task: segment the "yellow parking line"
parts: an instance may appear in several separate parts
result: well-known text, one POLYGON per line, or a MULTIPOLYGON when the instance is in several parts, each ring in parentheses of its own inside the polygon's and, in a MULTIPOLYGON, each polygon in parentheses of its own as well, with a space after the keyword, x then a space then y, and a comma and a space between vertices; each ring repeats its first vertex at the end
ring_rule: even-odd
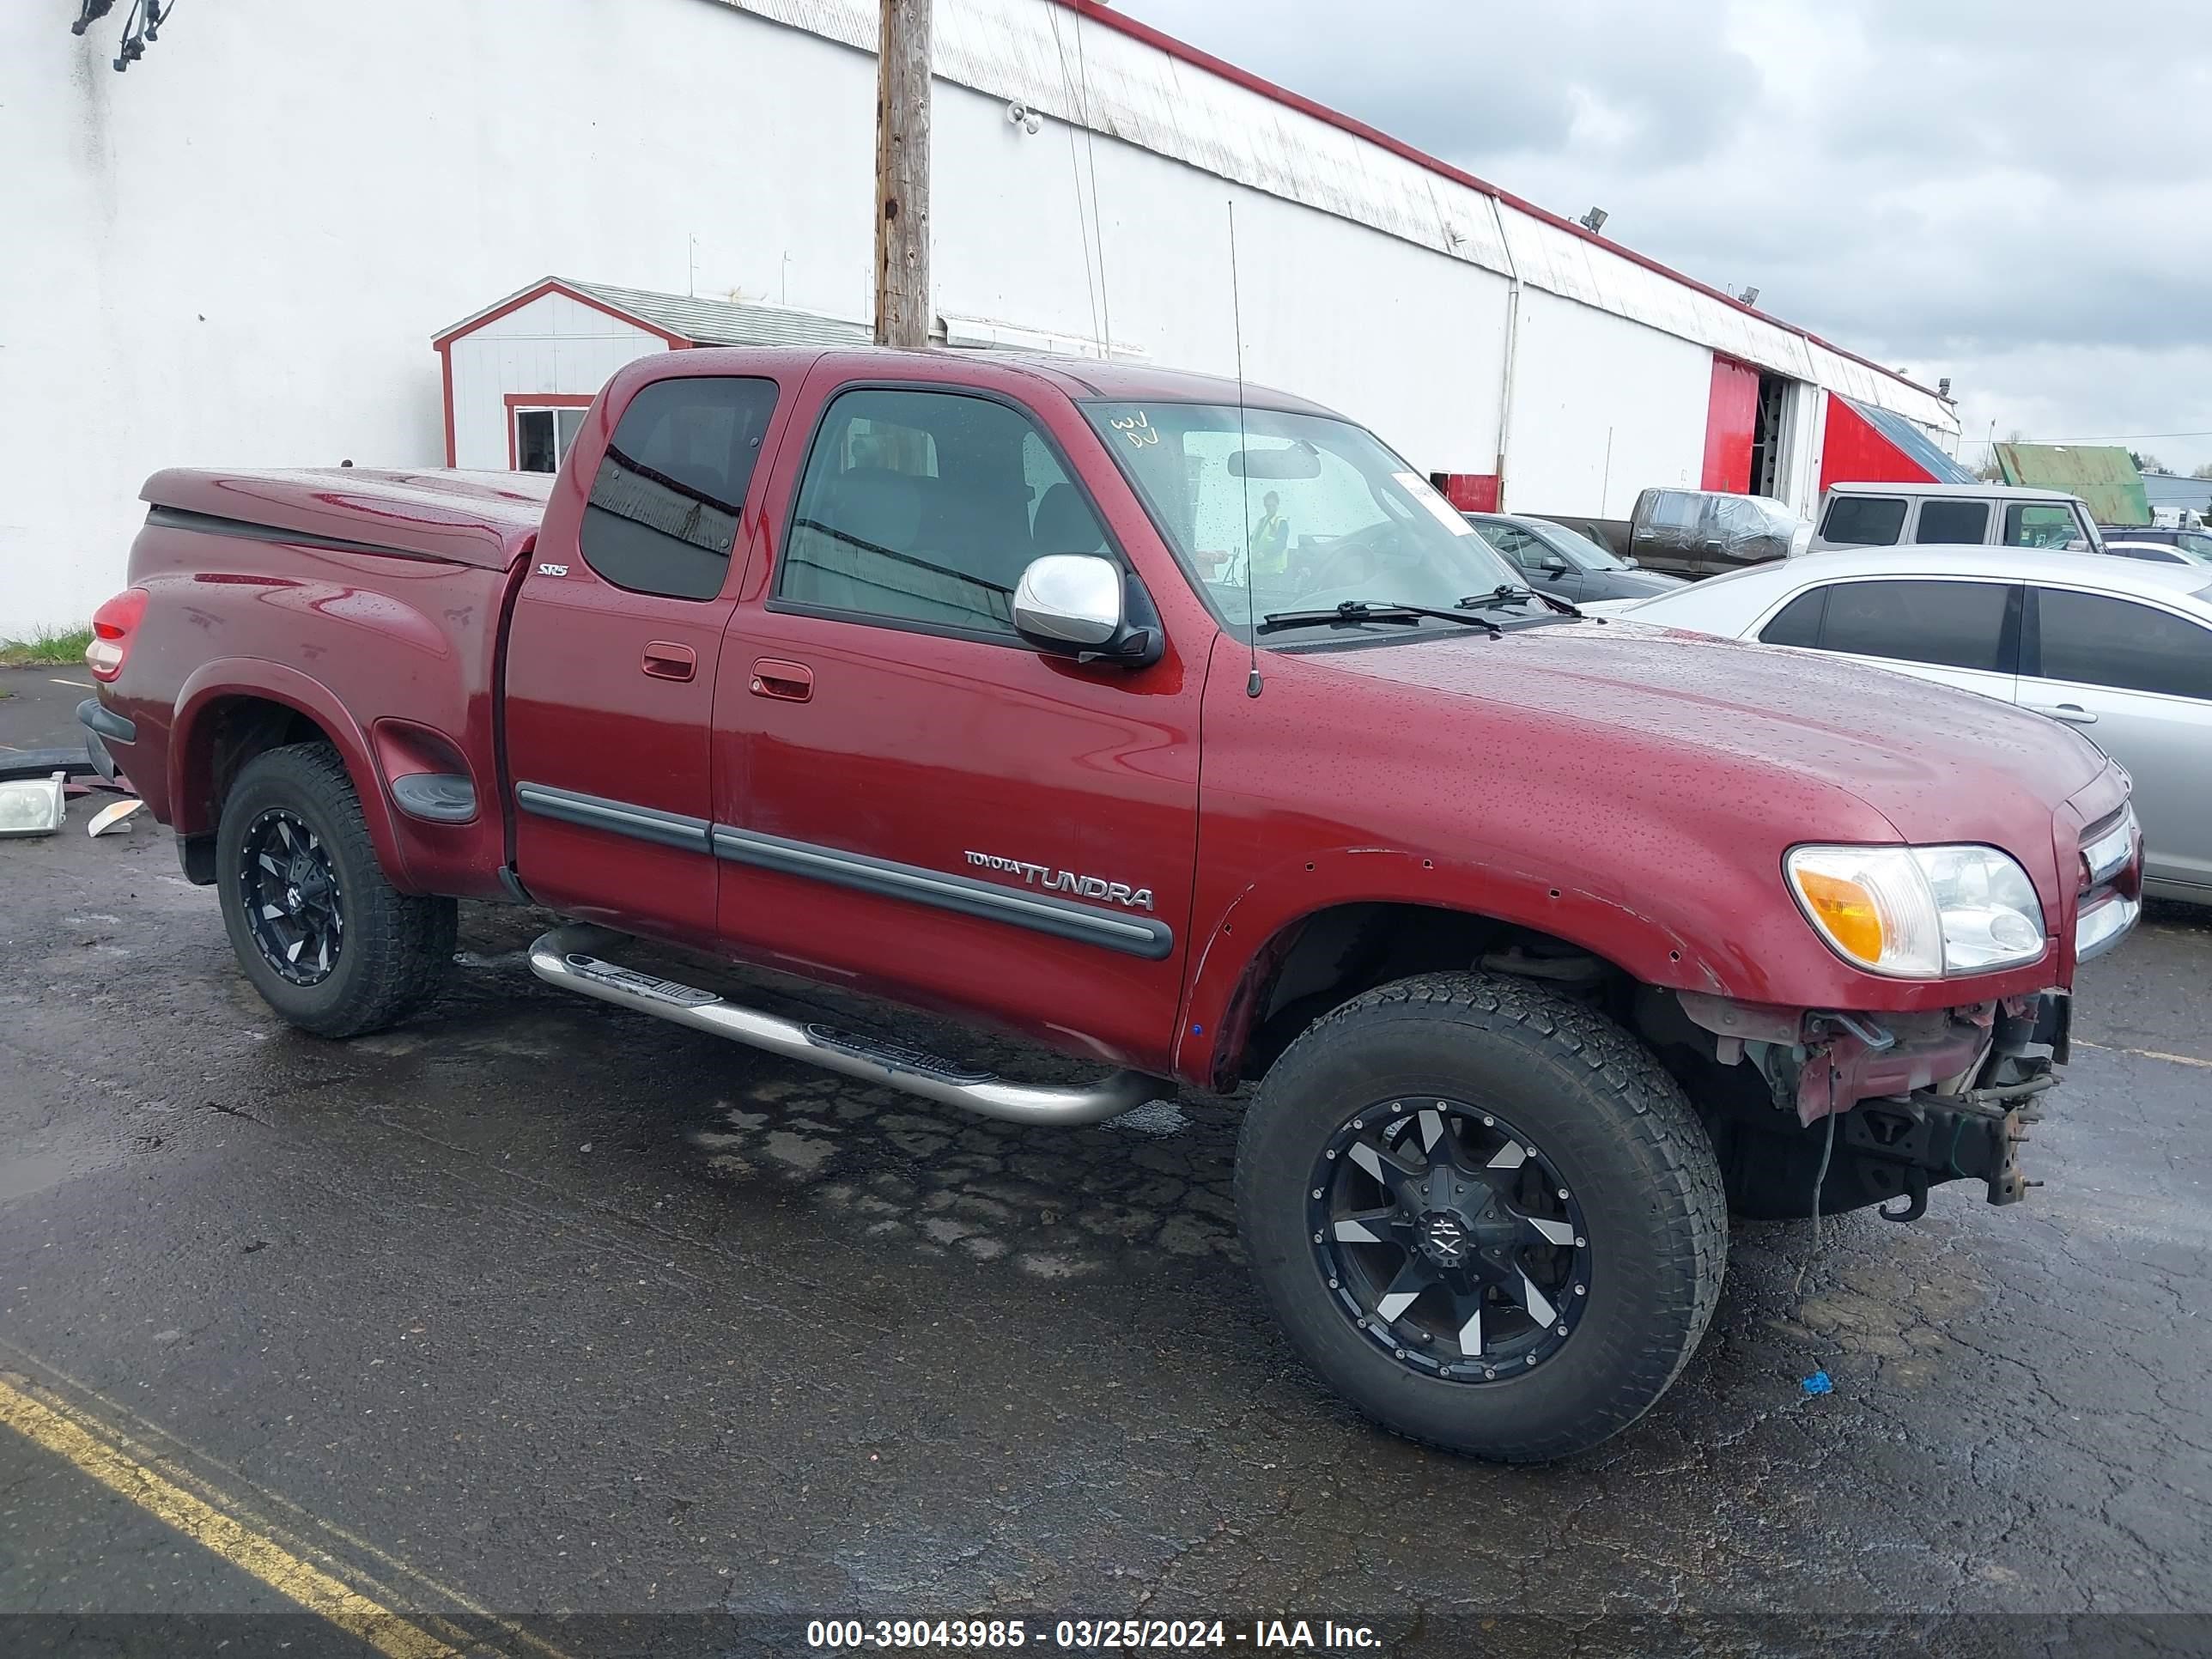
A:
POLYGON ((2212 1060, 2174 1054, 2121 1046, 2100 1044, 2076 1038, 2073 1040, 2073 1046, 2154 1060, 2205 1069, 2212 1069, 2212 1060))
MULTIPOLYGON (((343 1546, 357 1582, 388 1602, 400 1598, 374 1576, 371 1562, 434 1601, 450 1604, 471 1619, 495 1629, 514 1647, 532 1650, 549 1659, 574 1659, 563 1650, 368 1540, 263 1485, 205 1450, 180 1439, 106 1393, 0 1336, 0 1358, 8 1358, 52 1382, 33 1384, 33 1391, 58 1411, 96 1425, 100 1437, 127 1457, 163 1473, 174 1482, 198 1489, 218 1508, 258 1516, 259 1530, 299 1551, 319 1552, 316 1539, 330 1536, 343 1546), (196 1472, 204 1463, 234 1485, 229 1491, 218 1487, 196 1472), (179 1462, 163 1449, 170 1446, 191 1462, 179 1462), (76 1398, 89 1403, 73 1410, 66 1402, 76 1398)), ((416 1616, 467 1651, 497 1652, 483 1638, 437 1614, 416 1616)), ((0 1371, 0 1382, 17 1373, 0 1371)))
POLYGON ((459 1659, 459 1650, 439 1640, 118 1450, 76 1419, 0 1379, 0 1425, 3 1424, 135 1504, 210 1552, 391 1659, 459 1659))

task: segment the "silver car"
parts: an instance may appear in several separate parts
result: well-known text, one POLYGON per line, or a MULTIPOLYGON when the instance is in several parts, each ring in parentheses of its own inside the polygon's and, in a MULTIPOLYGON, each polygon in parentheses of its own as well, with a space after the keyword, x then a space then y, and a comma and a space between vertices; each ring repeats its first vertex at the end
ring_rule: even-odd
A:
POLYGON ((2146 890, 2155 896, 2212 905, 2212 571, 2202 566, 2142 563, 2089 554, 1994 547, 1909 546, 1825 552, 1741 569, 1651 599, 1591 607, 1613 617, 1778 645, 1841 653, 1863 661, 1996 697, 2070 723, 2130 770, 2146 842, 2146 890))

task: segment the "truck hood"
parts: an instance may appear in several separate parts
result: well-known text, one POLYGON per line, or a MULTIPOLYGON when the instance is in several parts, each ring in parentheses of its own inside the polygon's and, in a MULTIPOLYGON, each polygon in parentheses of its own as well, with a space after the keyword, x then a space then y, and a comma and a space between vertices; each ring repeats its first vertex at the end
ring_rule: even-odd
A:
POLYGON ((194 527, 237 533, 239 526, 291 532, 306 540, 343 544, 347 550, 503 569, 510 567, 536 536, 553 475, 449 471, 393 471, 339 468, 233 471, 168 469, 149 477, 140 495, 155 508, 192 516, 194 527))
POLYGON ((1983 842, 2039 860, 2047 856, 2055 811, 2106 769, 2106 756, 2068 726, 1988 697, 1816 653, 1741 642, 1628 622, 1589 620, 1510 629, 1498 640, 1479 634, 1326 653, 1331 669, 1443 697, 1494 704, 1527 726, 1547 726, 1565 757, 1635 744, 1662 766, 1670 750, 1706 774, 1739 770, 1747 781, 1785 772, 1814 787, 1844 791, 1875 810, 1908 842, 1983 842))

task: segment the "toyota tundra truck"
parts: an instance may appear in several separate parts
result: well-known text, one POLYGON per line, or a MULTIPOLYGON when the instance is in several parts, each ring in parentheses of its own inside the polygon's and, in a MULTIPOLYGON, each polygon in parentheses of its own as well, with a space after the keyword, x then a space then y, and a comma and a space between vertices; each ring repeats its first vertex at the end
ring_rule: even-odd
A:
POLYGON ((1243 1241, 1262 1291, 1311 1370, 1385 1426, 1425 1443, 1510 1461, 1571 1455, 1634 1422, 1692 1355, 1721 1290, 1730 1212, 1792 1218, 1878 1204, 1909 1219, 1940 1182, 1977 1181, 1994 1204, 2022 1196, 2019 1144, 2067 1056, 2068 991, 2079 961, 2116 945, 2137 915, 2141 850, 2124 774, 2069 728, 1985 700, 1844 662, 1587 617, 1528 590, 1413 467, 1360 427, 1294 396, 1126 364, 934 352, 695 349, 634 363, 600 392, 558 474, 167 470, 149 479, 126 589, 98 614, 84 720, 99 766, 122 770, 173 831, 186 877, 215 888, 240 970, 284 1020, 331 1040, 386 1028, 434 994, 454 956, 458 900, 537 906, 554 914, 529 963, 552 986, 970 1112, 1036 1125, 1095 1123, 1182 1087, 1244 1101, 1235 1180, 1243 1241), (1010 1079, 883 1035, 771 1013, 726 963, 776 970, 1080 1057, 1095 1082, 1010 1079))

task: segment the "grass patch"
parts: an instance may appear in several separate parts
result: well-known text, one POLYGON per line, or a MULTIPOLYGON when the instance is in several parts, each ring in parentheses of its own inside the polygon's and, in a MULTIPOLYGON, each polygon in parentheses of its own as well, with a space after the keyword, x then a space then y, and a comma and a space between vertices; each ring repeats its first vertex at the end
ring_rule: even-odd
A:
POLYGON ((0 668, 49 665, 82 666, 85 651, 94 638, 90 627, 65 630, 38 629, 24 639, 0 641, 0 668))

